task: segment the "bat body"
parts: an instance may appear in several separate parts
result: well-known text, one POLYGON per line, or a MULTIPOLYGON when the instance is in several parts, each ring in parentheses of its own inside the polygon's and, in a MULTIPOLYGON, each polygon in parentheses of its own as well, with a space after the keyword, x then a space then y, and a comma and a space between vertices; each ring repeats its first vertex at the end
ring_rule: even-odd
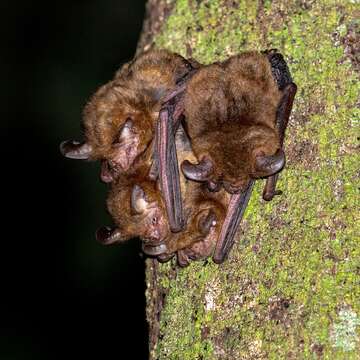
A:
MULTIPOLYGON (((230 195, 223 191, 217 192, 210 192, 204 184, 189 181, 181 175, 181 187, 184 197, 185 220, 186 224, 184 231, 175 234, 170 231, 163 199, 159 190, 158 183, 148 178, 146 166, 139 166, 137 172, 131 175, 120 175, 111 185, 107 201, 108 210, 115 223, 115 228, 102 227, 97 232, 97 240, 106 245, 120 243, 135 237, 140 237, 143 243, 143 251, 150 256, 156 256, 162 261, 169 260, 176 252, 178 259, 178 263, 182 266, 188 265, 190 261, 205 258, 212 255, 221 229, 221 225, 225 217, 230 195)), ((177 130, 176 143, 180 161, 186 160, 191 161, 195 160, 191 147, 181 127, 177 130)))
POLYGON ((164 50, 152 50, 140 56, 131 62, 124 65, 115 75, 114 79, 98 89, 84 109, 83 124, 85 135, 85 141, 81 143, 73 141, 66 141, 61 144, 61 151, 66 158, 100 160, 102 164, 101 178, 105 182, 111 182, 118 176, 136 171, 138 158, 151 146, 154 135, 154 125, 157 119, 163 98, 170 94, 192 68, 191 64, 181 56, 164 50))
MULTIPOLYGON (((176 252, 178 260, 179 266, 185 266, 189 264, 190 260, 196 260, 206 258, 213 254, 218 237, 220 234, 222 224, 225 218, 227 209, 231 195, 222 190, 218 192, 211 192, 204 184, 187 180, 181 173, 180 178, 180 185, 182 194, 184 194, 183 201, 185 224, 184 229, 180 232, 175 233, 169 232, 169 236, 164 241, 163 252, 158 257, 161 262, 170 259, 176 252)), ((182 127, 180 126, 176 133, 176 141, 177 157, 179 162, 196 160, 189 140, 182 127)), ((145 245, 143 249, 145 253, 153 254, 151 246, 145 245)))
POLYGON ((271 175, 281 170, 284 164, 283 154, 276 157, 276 153, 281 148, 279 136, 276 126, 276 111, 282 95, 272 74, 271 65, 266 55, 256 52, 248 52, 233 57, 221 64, 214 64, 204 67, 197 72, 188 83, 184 101, 185 115, 187 122, 187 129, 196 156, 199 161, 199 166, 192 166, 188 163, 183 164, 183 171, 190 179, 209 182, 210 186, 223 185, 228 192, 235 193, 245 189, 250 179, 254 179, 271 175), (271 166, 267 166, 268 159, 272 161, 271 166), (199 168, 204 171, 199 177, 199 168))
MULTIPOLYGON (((215 262, 222 263, 233 245, 235 234, 249 200, 255 179, 267 178, 263 196, 265 200, 270 200, 277 194, 276 185, 278 173, 285 166, 285 154, 283 150, 284 136, 297 86, 292 81, 288 68, 281 54, 274 50, 262 52, 247 52, 233 57, 224 62, 202 67, 188 80, 183 98, 183 106, 186 123, 186 131, 189 136, 198 163, 186 160, 181 163, 181 170, 188 179, 205 184, 211 192, 223 188, 232 195, 216 246, 213 258, 215 262)), ((175 174, 173 170, 176 166, 174 156, 165 156, 165 154, 174 152, 171 138, 173 122, 171 107, 161 110, 164 114, 159 120, 159 138, 163 145, 159 147, 160 168, 165 168, 164 172, 175 174)), ((165 183, 160 177, 161 186, 165 193, 170 189, 175 193, 174 198, 179 197, 176 176, 169 176, 165 183)), ((168 216, 176 217, 180 210, 172 206, 167 206, 168 212, 174 212, 168 216)), ((171 203, 165 195, 165 203, 171 203)))

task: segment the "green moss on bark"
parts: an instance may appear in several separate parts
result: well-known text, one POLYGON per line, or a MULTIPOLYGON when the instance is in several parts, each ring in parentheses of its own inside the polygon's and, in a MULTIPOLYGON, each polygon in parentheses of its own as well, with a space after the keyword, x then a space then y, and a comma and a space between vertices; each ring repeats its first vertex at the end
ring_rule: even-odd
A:
POLYGON ((210 261, 194 263, 185 269, 177 269, 172 262, 157 267, 157 281, 148 286, 158 286, 166 295, 160 318, 160 334, 152 355, 156 359, 297 359, 305 358, 356 359, 359 353, 360 281, 359 217, 359 111, 357 104, 359 97, 358 74, 346 40, 350 30, 358 29, 359 5, 354 1, 335 2, 331 1, 243 1, 213 0, 200 1, 178 0, 172 12, 155 41, 157 46, 167 48, 205 63, 221 60, 240 51, 254 49, 277 48, 286 56, 298 89, 293 116, 290 121, 286 142, 288 162, 277 186, 285 192, 268 204, 261 200, 262 182, 258 181, 232 252, 227 262, 219 266, 210 261))

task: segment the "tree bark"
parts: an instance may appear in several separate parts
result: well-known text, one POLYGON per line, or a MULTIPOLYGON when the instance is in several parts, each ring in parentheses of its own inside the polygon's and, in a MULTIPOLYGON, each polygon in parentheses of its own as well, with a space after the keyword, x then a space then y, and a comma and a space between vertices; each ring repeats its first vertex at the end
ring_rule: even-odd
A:
POLYGON ((150 0, 139 49, 150 47, 153 43, 160 48, 165 48, 205 63, 221 60, 244 50, 277 48, 285 55, 298 89, 293 112, 286 136, 287 167, 281 174, 278 188, 284 192, 269 204, 260 199, 264 181, 258 181, 228 260, 223 265, 216 265, 211 260, 193 263, 185 269, 178 268, 174 261, 164 264, 147 259, 147 316, 149 324, 150 359, 356 359, 359 353, 360 304, 359 200, 359 27, 359 6, 357 1, 301 0, 286 1, 178 0, 150 0))

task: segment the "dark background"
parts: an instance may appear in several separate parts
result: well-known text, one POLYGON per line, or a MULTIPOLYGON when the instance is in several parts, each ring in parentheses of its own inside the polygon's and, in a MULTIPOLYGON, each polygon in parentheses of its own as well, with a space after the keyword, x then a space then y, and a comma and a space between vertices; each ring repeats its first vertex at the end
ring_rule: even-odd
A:
POLYGON ((2 1, 0 7, 1 54, 0 59, 1 100, 2 192, 2 217, 0 252, 0 360, 37 359, 57 359, 96 356, 100 359, 121 359, 127 354, 135 359, 147 359, 147 327, 145 319, 145 297, 144 260, 140 255, 140 243, 135 240, 118 247, 103 247, 95 241, 94 232, 99 226, 112 224, 105 210, 106 186, 99 181, 99 164, 63 159, 58 150, 59 143, 66 139, 81 139, 80 123, 83 106, 98 86, 110 80, 119 65, 133 57, 143 21, 145 0, 99 0, 73 1, 65 0, 44 2, 2 1))

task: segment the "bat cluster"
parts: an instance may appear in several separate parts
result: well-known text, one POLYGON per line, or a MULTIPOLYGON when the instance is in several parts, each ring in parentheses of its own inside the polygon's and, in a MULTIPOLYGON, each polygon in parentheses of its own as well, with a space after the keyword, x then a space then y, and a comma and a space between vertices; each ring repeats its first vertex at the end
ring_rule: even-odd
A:
POLYGON ((274 50, 259 52, 245 52, 230 58, 224 62, 204 66, 194 61, 164 50, 151 50, 123 66, 115 75, 114 79, 99 89, 85 107, 83 121, 85 142, 65 141, 60 146, 62 154, 70 159, 101 160, 101 178, 110 188, 107 200, 107 208, 115 223, 114 227, 102 227, 96 231, 96 239, 105 245, 119 243, 138 236, 142 240, 142 252, 163 262, 176 255, 179 266, 187 266, 190 261, 210 257, 217 263, 223 262, 233 245, 234 237, 251 194, 255 179, 266 178, 263 196, 264 200, 270 200, 279 193, 276 189, 278 175, 285 165, 285 154, 283 148, 284 137, 296 90, 286 63, 281 54, 274 50))

